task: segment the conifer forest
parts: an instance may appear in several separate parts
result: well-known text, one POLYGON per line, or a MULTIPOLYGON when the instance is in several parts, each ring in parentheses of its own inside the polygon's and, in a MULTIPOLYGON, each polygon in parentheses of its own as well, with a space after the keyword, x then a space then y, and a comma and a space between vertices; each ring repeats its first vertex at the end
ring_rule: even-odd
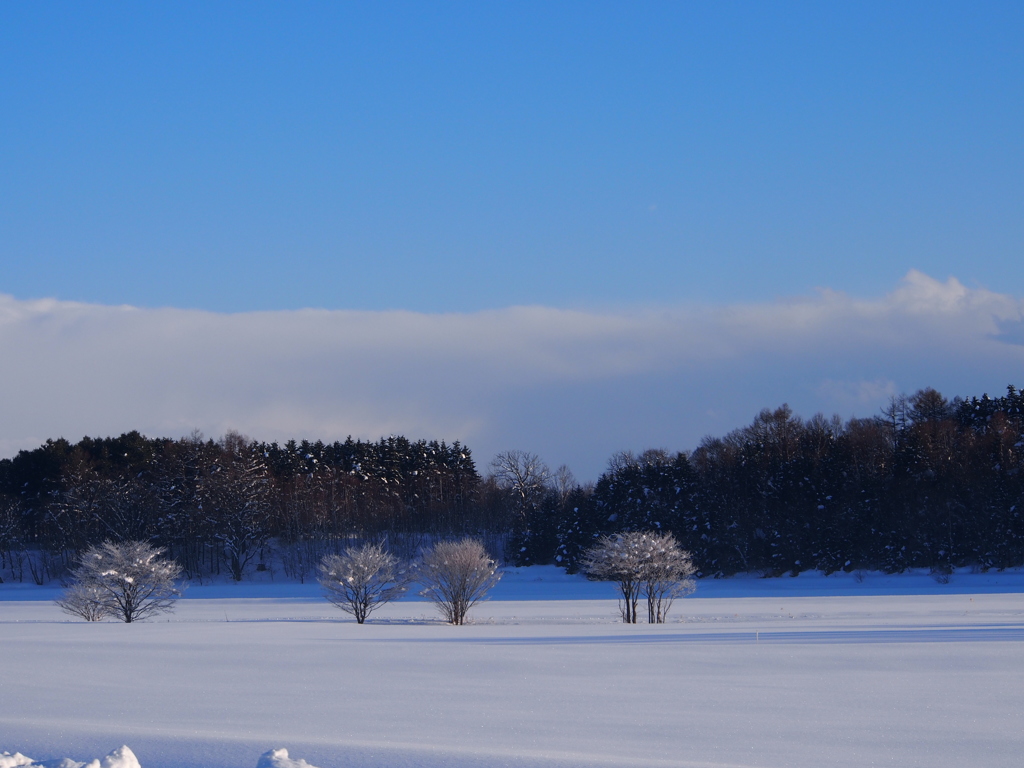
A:
POLYGON ((535 454, 510 449, 481 470, 467 446, 393 436, 372 441, 263 443, 231 432, 216 441, 197 434, 183 439, 150 438, 135 432, 107 438, 55 439, 0 462, 0 579, 46 583, 64 577, 82 551, 103 541, 143 540, 165 549, 191 581, 222 576, 241 581, 254 571, 272 570, 299 581, 313 578, 319 561, 357 542, 373 541, 409 558, 430 542, 472 534, 509 565, 556 563, 575 573, 586 550, 603 535, 651 529, 673 534, 705 578, 744 572, 775 576, 809 571, 930 569, 939 580, 955 568, 999 569, 1024 565, 1024 393, 1010 385, 1003 396, 946 399, 932 388, 893 398, 877 416, 848 420, 817 415, 805 420, 785 406, 761 411, 751 424, 720 437, 707 437, 692 451, 674 453, 659 449, 615 454, 595 483, 578 484, 565 466, 552 470, 535 454))

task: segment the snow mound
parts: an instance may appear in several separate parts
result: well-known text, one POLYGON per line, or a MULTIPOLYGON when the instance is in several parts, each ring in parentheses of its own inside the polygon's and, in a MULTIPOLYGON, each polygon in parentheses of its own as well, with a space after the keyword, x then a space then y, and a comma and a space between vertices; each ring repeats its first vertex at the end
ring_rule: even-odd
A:
POLYGON ((276 749, 264 753, 259 759, 256 768, 316 768, 302 759, 296 760, 289 758, 288 749, 276 749))
POLYGON ((123 746, 115 750, 105 757, 100 762, 94 761, 84 768, 142 768, 134 754, 127 746, 123 746), (97 763, 94 767, 93 763, 97 763))
MULTIPOLYGON (((129 747, 122 746, 101 759, 95 759, 87 763, 80 762, 65 758, 38 762, 20 753, 0 752, 0 768, 141 768, 139 761, 129 747)), ((302 759, 291 759, 287 749, 275 749, 267 752, 260 756, 256 768, 316 768, 302 759)))
POLYGON ((12 755, 7 752, 0 753, 0 768, 14 768, 25 766, 36 768, 141 768, 140 763, 130 748, 126 745, 114 750, 102 759, 95 759, 87 763, 79 762, 66 758, 37 762, 19 753, 12 755))

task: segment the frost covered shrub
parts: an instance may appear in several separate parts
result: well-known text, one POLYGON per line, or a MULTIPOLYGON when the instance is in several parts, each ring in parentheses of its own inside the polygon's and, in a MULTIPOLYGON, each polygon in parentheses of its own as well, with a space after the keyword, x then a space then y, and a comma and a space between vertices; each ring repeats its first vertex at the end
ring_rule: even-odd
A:
POLYGON ((90 622, 100 621, 111 615, 104 591, 93 585, 75 583, 67 587, 61 596, 54 601, 64 612, 81 618, 90 622))
MULTIPOLYGON (((175 599, 181 595, 175 584, 181 573, 179 564, 161 557, 164 551, 141 541, 115 542, 108 541, 87 550, 81 557, 79 565, 72 571, 73 582, 61 599, 69 606, 77 604, 79 610, 97 610, 128 623, 173 610, 175 599)), ((82 612, 70 611, 85 618, 82 612)), ((69 609, 57 601, 65 611, 69 609)))
POLYGON ((478 539, 466 538, 461 540, 440 542, 424 552, 418 568, 418 579, 424 588, 421 594, 431 600, 450 624, 459 625, 463 624, 469 609, 484 598, 488 591, 502 578, 495 562, 488 554, 482 543, 478 539))
POLYGON ((581 561, 581 569, 591 579, 615 582, 620 594, 619 604, 623 622, 628 623, 636 623, 637 609, 640 593, 642 576, 640 559, 635 551, 635 534, 625 533, 601 537, 594 546, 585 551, 581 561))
POLYGON ((689 552, 682 550, 671 533, 642 533, 643 537, 639 547, 643 561, 641 589, 647 601, 649 623, 665 623, 668 612, 675 599, 691 594, 695 590, 696 582, 692 577, 696 570, 689 552))
POLYGON ((689 553, 681 550, 672 534, 640 531, 603 536, 585 553, 581 563, 583 571, 592 579, 614 581, 620 593, 620 610, 624 623, 637 623, 637 606, 641 596, 646 597, 648 608, 648 622, 653 623, 664 623, 669 609, 676 598, 692 593, 696 585, 692 577, 696 570, 689 553))
POLYGON ((407 570, 401 567, 399 559, 386 551, 380 544, 366 544, 359 548, 350 548, 340 555, 326 555, 319 565, 319 581, 326 599, 356 619, 357 623, 362 624, 372 611, 381 605, 398 597, 407 590, 409 581, 407 570))

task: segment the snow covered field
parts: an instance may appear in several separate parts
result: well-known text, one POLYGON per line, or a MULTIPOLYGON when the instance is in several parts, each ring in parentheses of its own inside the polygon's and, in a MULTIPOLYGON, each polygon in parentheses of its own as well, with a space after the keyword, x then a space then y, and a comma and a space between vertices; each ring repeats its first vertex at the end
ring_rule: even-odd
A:
POLYGON ((475 609, 472 626, 443 626, 428 602, 407 600, 384 607, 360 627, 319 598, 315 585, 280 584, 194 587, 172 616, 134 625, 72 621, 49 602, 52 590, 0 584, 0 750, 19 751, 38 760, 97 758, 126 743, 144 768, 253 768, 262 753, 280 747, 320 768, 351 766, 808 766, 1019 766, 1024 748, 1024 574, 958 574, 945 586, 924 575, 747 579, 701 582, 696 595, 678 603, 666 626, 621 625, 610 585, 589 583, 547 567, 510 573, 491 601, 475 609))

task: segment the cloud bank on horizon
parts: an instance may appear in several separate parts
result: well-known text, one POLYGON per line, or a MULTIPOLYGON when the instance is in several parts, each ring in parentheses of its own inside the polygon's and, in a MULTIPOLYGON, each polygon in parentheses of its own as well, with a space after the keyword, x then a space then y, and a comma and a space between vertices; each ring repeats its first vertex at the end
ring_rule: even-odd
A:
POLYGON ((692 450, 705 434, 723 434, 750 421, 759 409, 787 402, 804 417, 819 412, 871 416, 894 394, 932 385, 948 396, 999 393, 1024 370, 1024 299, 910 271, 895 289, 879 299, 860 299, 827 289, 814 296, 761 303, 602 312, 532 306, 456 314, 379 311, 298 310, 224 314, 182 309, 146 309, 0 296, 0 355, 4 361, 0 408, 0 454, 8 456, 50 438, 112 435, 135 429, 151 436, 180 436, 197 429, 215 437, 232 428, 262 440, 376 438, 389 434, 464 442, 473 450, 481 469, 497 451, 513 448, 535 451, 553 465, 567 463, 581 479, 595 479, 614 451, 652 447, 692 450))

